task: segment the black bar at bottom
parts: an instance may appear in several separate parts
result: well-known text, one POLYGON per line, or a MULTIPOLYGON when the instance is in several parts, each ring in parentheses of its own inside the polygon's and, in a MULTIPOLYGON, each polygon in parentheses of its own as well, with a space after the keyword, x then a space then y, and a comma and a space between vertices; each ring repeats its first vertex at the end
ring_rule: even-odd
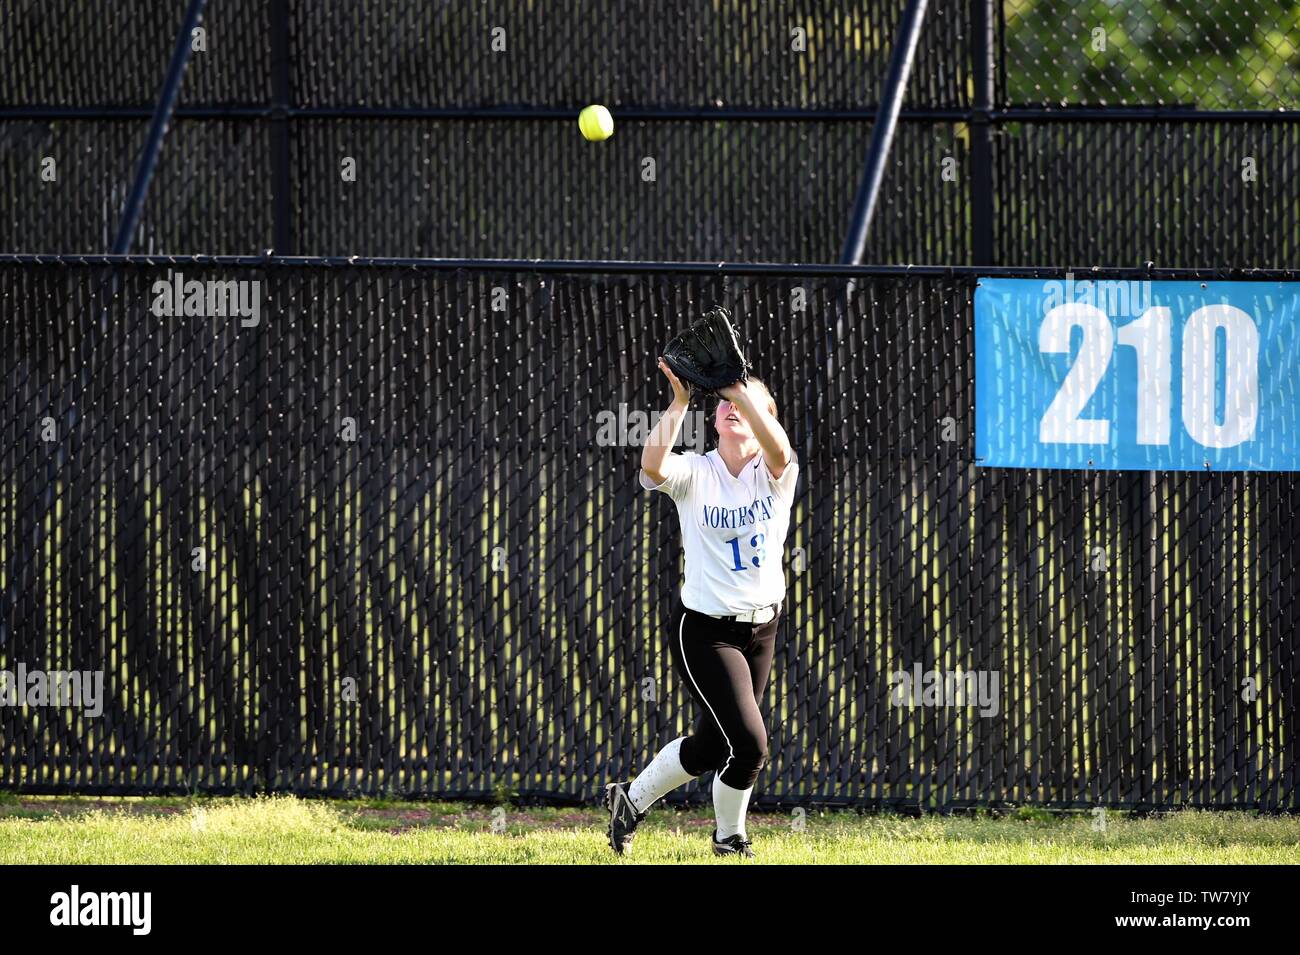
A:
MULTIPOLYGON (((918 866, 858 867, 847 883, 842 872, 811 866, 801 867, 789 914, 792 926, 804 925, 800 912, 816 912, 825 923, 877 937, 881 929, 915 928, 921 938, 930 938, 936 916, 970 938, 1043 939, 1068 934, 1071 942, 1114 934, 1178 939, 1192 932, 1230 944, 1254 930, 1289 926, 1298 879, 1295 870, 1239 866, 1000 866, 992 873, 980 867, 918 866), (828 915, 834 908, 819 901, 851 899, 875 915, 828 915)), ((10 867, 0 871, 0 888, 5 893, 5 943, 77 933, 98 938, 193 942, 196 926, 227 923, 236 938, 256 935, 260 944, 327 942, 334 948, 345 938, 367 939, 404 922, 419 929, 467 924, 459 913, 442 914, 435 891, 437 877, 396 867, 195 867, 53 867, 10 867), (147 893, 147 936, 145 895, 119 899, 119 910, 137 913, 134 924, 92 927, 51 924, 68 918, 75 897, 80 917, 90 896, 105 892, 147 893)), ((488 890, 507 880, 529 891, 508 896, 481 895, 485 905, 506 905, 508 923, 491 930, 495 940, 531 939, 541 925, 574 945, 598 936, 592 926, 606 916, 624 930, 629 924, 626 906, 604 904, 641 887, 636 868, 617 865, 530 873, 529 867, 458 866, 456 894, 488 890), (572 907, 577 888, 582 919, 555 921, 555 894, 572 907)), ((677 894, 695 884, 711 897, 722 883, 751 886, 760 879, 775 892, 790 889, 790 872, 782 868, 735 864, 678 867, 673 874, 677 894)))

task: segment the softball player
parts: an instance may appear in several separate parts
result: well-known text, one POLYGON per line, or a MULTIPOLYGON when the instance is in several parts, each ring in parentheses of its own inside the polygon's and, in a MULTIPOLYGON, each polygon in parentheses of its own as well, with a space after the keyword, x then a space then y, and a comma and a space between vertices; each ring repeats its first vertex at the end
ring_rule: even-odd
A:
POLYGON ((776 416, 776 403, 765 385, 755 378, 720 389, 714 424, 719 437, 717 448, 703 455, 672 453, 689 403, 689 390, 660 358, 659 367, 672 386, 674 400, 650 434, 641 455, 641 486, 668 494, 676 504, 685 554, 685 580, 671 612, 668 640, 675 670, 701 709, 695 733, 672 740, 630 784, 612 783, 605 788, 610 817, 610 847, 622 855, 650 806, 667 793, 706 771, 715 770, 712 791, 716 820, 712 841, 715 854, 753 857, 744 819, 754 783, 768 756, 766 729, 759 706, 769 676, 785 587, 782 559, 798 471, 790 441, 776 416))

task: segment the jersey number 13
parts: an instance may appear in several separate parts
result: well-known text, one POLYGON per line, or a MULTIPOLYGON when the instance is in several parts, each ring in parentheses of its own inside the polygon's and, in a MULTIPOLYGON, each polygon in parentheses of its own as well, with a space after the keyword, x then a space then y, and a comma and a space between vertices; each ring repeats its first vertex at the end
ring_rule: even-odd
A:
POLYGON ((764 533, 759 533, 750 538, 748 546, 752 550, 753 556, 749 557, 747 562, 742 558, 741 540, 738 536, 725 541, 731 548, 733 563, 732 570, 738 572, 747 570, 751 565, 756 568, 761 566, 765 556, 764 533))

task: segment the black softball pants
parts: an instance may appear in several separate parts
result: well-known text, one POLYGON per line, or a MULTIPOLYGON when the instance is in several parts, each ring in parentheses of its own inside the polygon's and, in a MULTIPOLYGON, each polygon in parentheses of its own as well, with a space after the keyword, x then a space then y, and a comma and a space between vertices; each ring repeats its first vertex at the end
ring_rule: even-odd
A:
POLYGON ((770 622, 756 624, 722 621, 684 607, 678 597, 673 607, 669 640, 675 671, 686 685, 701 711, 696 730, 681 743, 679 755, 684 770, 696 776, 710 770, 719 770, 721 781, 734 789, 750 789, 768 758, 768 739, 759 704, 770 675, 780 611, 770 622))

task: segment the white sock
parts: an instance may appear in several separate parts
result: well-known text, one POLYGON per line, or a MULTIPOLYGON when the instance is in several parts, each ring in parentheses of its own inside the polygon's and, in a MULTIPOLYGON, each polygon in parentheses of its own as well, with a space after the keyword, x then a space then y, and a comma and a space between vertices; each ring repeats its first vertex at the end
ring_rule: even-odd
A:
POLYGON ((745 818, 752 788, 741 790, 730 787, 721 781, 719 773, 714 776, 712 789, 717 831, 716 840, 721 841, 737 833, 746 838, 745 818))
POLYGON ((632 782, 628 792, 629 797, 638 812, 644 812, 655 802, 672 790, 688 782, 695 777, 684 769, 679 759, 679 750, 684 738, 678 737, 665 746, 652 761, 632 782))

